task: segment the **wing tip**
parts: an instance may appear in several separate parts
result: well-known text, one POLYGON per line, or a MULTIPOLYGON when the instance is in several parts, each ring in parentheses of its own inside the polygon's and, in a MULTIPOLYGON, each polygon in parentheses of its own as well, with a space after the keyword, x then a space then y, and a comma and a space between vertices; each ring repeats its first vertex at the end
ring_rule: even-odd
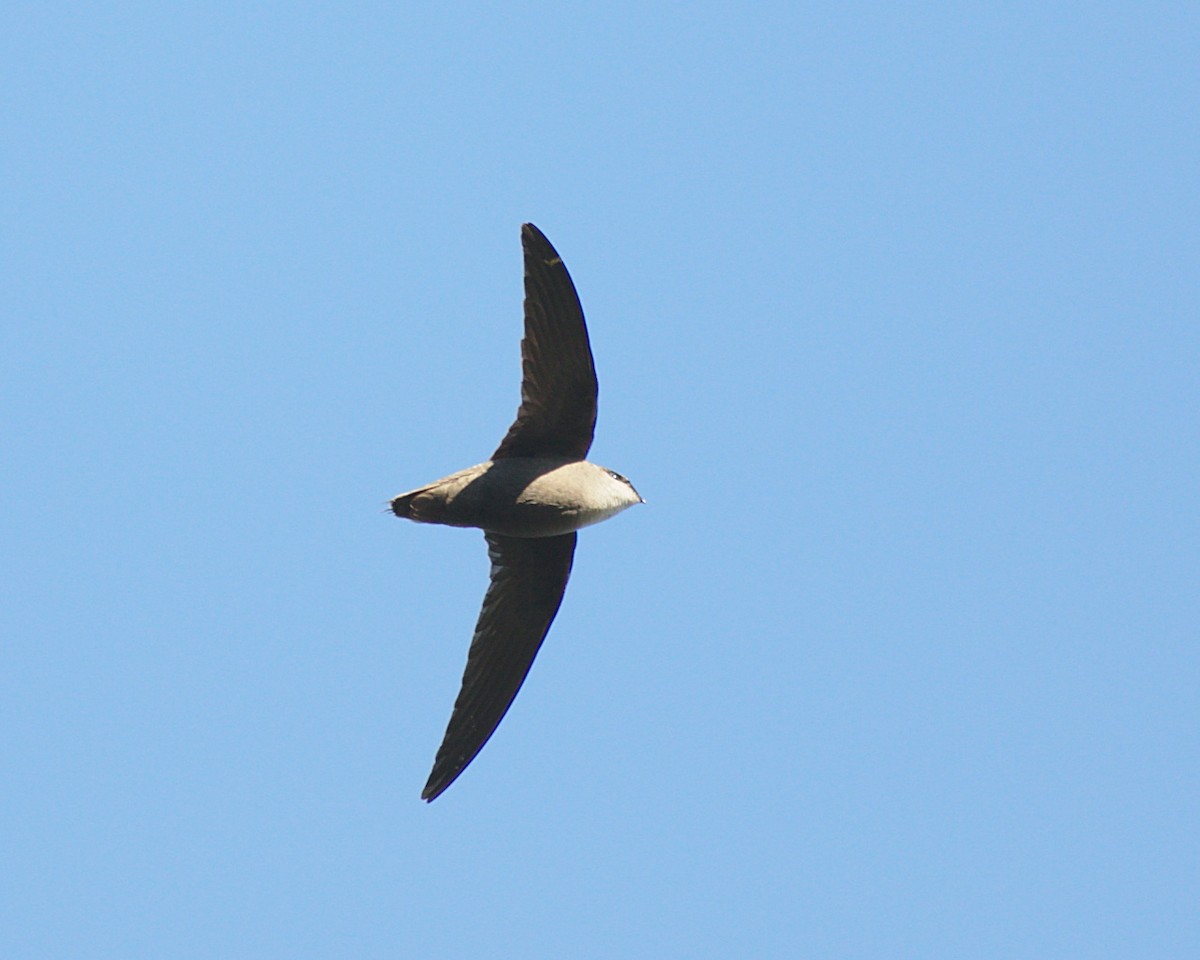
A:
POLYGON ((469 763, 457 767, 445 765, 436 761, 421 794, 421 799, 427 803, 432 802, 445 792, 458 778, 465 770, 469 763))
POLYGON ((523 247, 527 250, 537 249, 540 256, 550 262, 555 261, 562 263, 557 252, 544 233, 532 222, 525 222, 521 228, 521 238, 523 247))
POLYGON ((445 787, 438 789, 432 789, 427 785, 422 791, 420 799, 427 803, 430 803, 438 797, 444 791, 445 787))
POLYGON ((462 770, 451 772, 441 768, 436 762, 421 793, 421 799, 426 802, 431 802, 443 793, 454 781, 462 770))

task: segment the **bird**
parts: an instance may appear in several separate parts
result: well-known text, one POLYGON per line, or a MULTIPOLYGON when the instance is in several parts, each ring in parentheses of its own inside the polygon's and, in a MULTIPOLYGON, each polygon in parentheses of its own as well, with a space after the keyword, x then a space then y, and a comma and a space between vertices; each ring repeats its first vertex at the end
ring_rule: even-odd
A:
POLYGON ((524 330, 521 345, 522 378, 520 403, 515 419, 489 460, 392 498, 389 505, 395 516, 422 523, 483 529, 490 561, 490 579, 471 642, 460 690, 421 799, 432 802, 460 776, 494 733, 519 691, 559 609, 571 571, 579 529, 602 521, 644 501, 627 477, 585 459, 592 444, 597 414, 598 381, 580 299, 562 258, 540 230, 530 222, 520 227, 524 265, 524 330))

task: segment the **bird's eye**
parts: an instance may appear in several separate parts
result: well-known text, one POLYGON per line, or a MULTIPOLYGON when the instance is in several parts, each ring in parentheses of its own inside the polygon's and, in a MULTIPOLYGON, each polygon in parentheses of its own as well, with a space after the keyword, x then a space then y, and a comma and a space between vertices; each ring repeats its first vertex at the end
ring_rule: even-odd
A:
POLYGON ((608 470, 608 474, 613 478, 625 484, 629 484, 629 481, 625 477, 614 471, 608 470))

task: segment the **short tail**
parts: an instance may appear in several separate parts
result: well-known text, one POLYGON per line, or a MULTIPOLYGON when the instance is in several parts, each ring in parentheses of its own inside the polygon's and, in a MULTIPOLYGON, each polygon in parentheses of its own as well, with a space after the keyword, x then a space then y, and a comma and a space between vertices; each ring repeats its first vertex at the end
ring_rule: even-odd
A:
POLYGON ((442 523, 445 512, 445 504, 442 498, 431 492, 431 487, 424 487, 395 497, 390 503, 391 510, 398 517, 422 523, 442 523))
POLYGON ((413 516, 412 509, 412 500, 423 491, 417 490, 396 497, 390 501, 390 507, 392 512, 398 517, 406 519, 417 519, 413 516))

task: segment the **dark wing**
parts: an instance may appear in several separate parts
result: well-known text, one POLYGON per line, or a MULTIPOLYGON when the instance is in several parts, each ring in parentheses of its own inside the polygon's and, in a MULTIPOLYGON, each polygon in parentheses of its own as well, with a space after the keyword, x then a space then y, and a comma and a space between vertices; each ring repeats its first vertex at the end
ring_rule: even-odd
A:
POLYGON ((486 533, 491 564, 491 578, 469 651, 462 686, 430 776, 421 798, 431 802, 460 775, 483 747, 507 711, 522 684, 558 610, 569 577, 577 538, 576 533, 544 538, 515 538, 486 533))
POLYGON ((598 385, 582 309, 568 271, 552 245, 533 224, 522 225, 524 260, 524 335, 521 348, 523 374, 520 406, 515 421, 491 458, 561 456, 584 459, 592 442, 597 412, 598 385))

